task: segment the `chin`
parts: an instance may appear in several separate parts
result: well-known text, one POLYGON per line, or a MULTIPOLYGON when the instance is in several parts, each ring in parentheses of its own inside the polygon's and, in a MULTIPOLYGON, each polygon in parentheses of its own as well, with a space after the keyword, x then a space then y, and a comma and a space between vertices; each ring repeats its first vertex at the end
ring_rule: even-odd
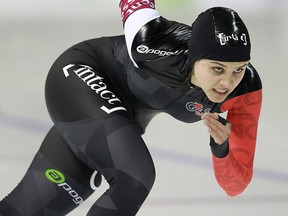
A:
POLYGON ((214 103, 220 103, 224 102, 227 97, 218 98, 212 97, 211 96, 207 98, 209 99, 209 100, 214 103))

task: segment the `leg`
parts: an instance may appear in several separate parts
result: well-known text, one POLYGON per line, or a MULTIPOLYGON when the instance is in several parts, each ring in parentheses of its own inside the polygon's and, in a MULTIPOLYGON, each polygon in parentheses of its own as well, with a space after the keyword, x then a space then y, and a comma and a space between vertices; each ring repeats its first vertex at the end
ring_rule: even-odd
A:
POLYGON ((122 94, 108 75, 111 74, 111 70, 116 70, 114 57, 113 53, 108 54, 113 48, 107 39, 102 39, 81 43, 66 51, 53 65, 47 78, 45 91, 48 110, 58 130, 67 142, 73 152, 79 159, 93 170, 99 171, 105 178, 111 187, 99 198, 89 212, 88 216, 130 216, 135 215, 144 201, 152 187, 155 177, 155 169, 149 152, 144 142, 141 137, 139 128, 131 118, 128 112, 132 107, 123 100, 122 94))
MULTIPOLYGON (((57 131, 54 126, 47 135, 24 177, 18 186, 4 199, 0 203, 0 215, 3 216, 59 216, 66 214, 76 207, 94 191, 90 187, 90 178, 94 171, 86 166, 75 157, 64 140, 57 131)), ((97 179, 99 184, 100 179, 98 175, 97 179)))
POLYGON ((65 136, 73 150, 80 158, 92 167, 100 171, 110 185, 109 189, 99 198, 89 212, 88 216, 130 216, 135 215, 151 190, 155 177, 155 172, 153 162, 144 142, 141 137, 138 127, 130 120, 121 116, 112 116, 104 118, 94 119, 81 122, 65 123, 59 124, 59 129, 65 136))

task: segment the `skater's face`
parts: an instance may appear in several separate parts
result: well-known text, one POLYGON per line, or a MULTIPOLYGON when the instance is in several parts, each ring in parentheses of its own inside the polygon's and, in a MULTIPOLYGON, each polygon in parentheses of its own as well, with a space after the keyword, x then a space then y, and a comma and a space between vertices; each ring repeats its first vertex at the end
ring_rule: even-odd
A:
POLYGON ((210 101, 218 103, 223 102, 226 98, 236 87, 240 82, 244 76, 249 61, 239 62, 227 62, 217 61, 206 59, 202 59, 195 62, 192 74, 191 82, 195 85, 201 88, 209 99, 210 101))

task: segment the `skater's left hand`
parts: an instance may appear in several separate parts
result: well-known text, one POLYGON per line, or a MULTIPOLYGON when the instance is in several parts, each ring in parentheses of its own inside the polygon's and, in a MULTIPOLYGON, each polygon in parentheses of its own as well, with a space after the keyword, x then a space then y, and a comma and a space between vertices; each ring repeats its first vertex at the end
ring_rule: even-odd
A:
POLYGON ((219 117, 217 113, 204 113, 201 117, 201 118, 208 129, 208 131, 216 143, 219 145, 223 144, 228 138, 230 134, 231 130, 231 125, 230 123, 226 123, 226 125, 224 125, 219 121, 218 120, 219 117))

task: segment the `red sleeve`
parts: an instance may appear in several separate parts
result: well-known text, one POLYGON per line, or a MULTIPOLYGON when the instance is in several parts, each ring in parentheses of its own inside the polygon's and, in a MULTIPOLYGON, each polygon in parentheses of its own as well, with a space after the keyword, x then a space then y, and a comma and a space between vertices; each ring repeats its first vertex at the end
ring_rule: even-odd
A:
POLYGON ((231 133, 229 139, 229 152, 227 156, 223 158, 218 158, 213 155, 213 166, 216 179, 219 184, 229 196, 235 196, 243 192, 252 179, 253 171, 253 165, 255 150, 257 133, 258 121, 260 113, 262 101, 262 90, 258 90, 250 93, 245 94, 229 100, 224 103, 221 108, 222 111, 228 110, 227 119, 232 125, 231 133))

